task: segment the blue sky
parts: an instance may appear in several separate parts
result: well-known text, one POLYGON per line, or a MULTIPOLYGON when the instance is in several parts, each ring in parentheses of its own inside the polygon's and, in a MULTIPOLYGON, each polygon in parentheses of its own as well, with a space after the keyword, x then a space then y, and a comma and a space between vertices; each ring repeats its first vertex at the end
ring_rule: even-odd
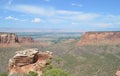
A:
POLYGON ((103 30, 107 31, 108 30, 112 31, 115 30, 119 31, 120 29, 120 8, 119 10, 120 4, 120 0, 0 0, 0 28, 21 28, 40 29, 55 29, 70 30, 89 31, 97 31, 103 30))

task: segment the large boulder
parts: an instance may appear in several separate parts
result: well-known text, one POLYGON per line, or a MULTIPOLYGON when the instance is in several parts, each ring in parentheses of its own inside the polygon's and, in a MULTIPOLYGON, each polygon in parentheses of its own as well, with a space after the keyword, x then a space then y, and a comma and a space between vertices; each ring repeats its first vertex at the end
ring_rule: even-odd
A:
POLYGON ((18 74, 22 74, 20 73, 24 74, 25 72, 25 74, 31 72, 29 71, 33 71, 37 73, 38 73, 39 76, 42 74, 42 68, 46 66, 44 65, 46 65, 48 60, 51 60, 52 56, 52 53, 48 51, 46 52, 42 52, 38 49, 34 48, 35 49, 29 49, 21 51, 17 51, 15 55, 14 54, 13 58, 9 59, 9 75, 18 74))
POLYGON ((120 76, 120 71, 118 71, 114 74, 117 76, 120 76))

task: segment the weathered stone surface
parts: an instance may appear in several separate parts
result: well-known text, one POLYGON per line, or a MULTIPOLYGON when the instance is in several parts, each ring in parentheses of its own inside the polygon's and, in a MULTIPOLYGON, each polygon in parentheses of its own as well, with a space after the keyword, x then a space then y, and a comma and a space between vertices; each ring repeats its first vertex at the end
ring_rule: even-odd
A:
POLYGON ((118 71, 114 74, 117 76, 120 76, 120 71, 118 71))
POLYGON ((96 43, 100 43, 104 42, 102 43, 107 42, 120 42, 120 32, 119 31, 109 32, 111 31, 107 32, 85 32, 85 35, 84 33, 80 40, 78 44, 83 44, 96 43))
POLYGON ((19 41, 18 40, 18 36, 13 33, 0 33, 0 44, 5 44, 18 43, 19 41))
POLYGON ((47 65, 47 60, 50 60, 52 57, 52 53, 48 51, 46 52, 42 52, 39 50, 35 48, 36 49, 29 49, 21 51, 17 51, 14 57, 9 60, 9 75, 17 74, 24 73, 29 73, 29 71, 33 71, 38 73, 39 75, 40 76, 42 73, 42 68, 45 67, 46 63, 47 65))

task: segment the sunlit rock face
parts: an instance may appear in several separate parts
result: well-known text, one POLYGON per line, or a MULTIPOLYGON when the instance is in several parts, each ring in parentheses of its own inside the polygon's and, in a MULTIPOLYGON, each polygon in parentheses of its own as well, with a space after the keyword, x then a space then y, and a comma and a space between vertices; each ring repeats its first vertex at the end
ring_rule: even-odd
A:
POLYGON ((13 75, 14 74, 26 74, 30 72, 30 71, 34 71, 34 72, 38 73, 39 76, 41 76, 42 72, 42 68, 46 66, 45 65, 49 62, 47 61, 50 61, 52 57, 52 53, 48 51, 46 52, 42 52, 38 49, 34 48, 33 49, 29 49, 20 51, 17 51, 15 55, 14 54, 13 58, 10 58, 9 61, 9 76, 13 75))
POLYGON ((0 33, 0 44, 9 44, 18 43, 19 41, 18 40, 18 36, 13 33, 0 33))
POLYGON ((112 31, 114 32, 110 31, 106 31, 108 32, 85 32, 78 43, 79 44, 85 44, 98 43, 103 43, 110 42, 115 43, 113 42, 117 43, 115 42, 120 42, 120 32, 118 31, 112 31))
POLYGON ((114 74, 117 76, 120 76, 120 71, 118 71, 114 74))

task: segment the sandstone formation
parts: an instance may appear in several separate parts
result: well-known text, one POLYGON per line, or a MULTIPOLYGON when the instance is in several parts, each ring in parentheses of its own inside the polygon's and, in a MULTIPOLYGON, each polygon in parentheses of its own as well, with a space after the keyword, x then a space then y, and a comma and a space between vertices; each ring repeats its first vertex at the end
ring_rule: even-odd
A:
POLYGON ((52 57, 52 53, 48 51, 46 52, 42 52, 39 50, 35 48, 33 49, 29 49, 21 51, 17 51, 13 58, 12 57, 9 61, 9 76, 13 75, 14 74, 25 74, 30 72, 28 71, 33 71, 37 73, 38 73, 39 76, 42 74, 42 68, 46 66, 45 65, 49 62, 47 61, 50 61, 52 57))
POLYGON ((0 44, 3 44, 1 45, 5 44, 9 44, 22 43, 31 43, 35 42, 33 38, 29 37, 19 37, 14 33, 2 33, 1 31, 0 36, 0 44))
POLYGON ((117 76, 120 76, 120 71, 118 71, 114 74, 117 76))
POLYGON ((18 40, 18 36, 13 33, 0 33, 0 44, 9 44, 18 43, 19 41, 18 40))
POLYGON ((109 31, 107 32, 85 32, 81 38, 78 44, 83 44, 96 43, 101 43, 110 42, 115 43, 113 42, 117 43, 115 42, 120 42, 120 32, 118 31, 112 31, 114 32, 109 31))

